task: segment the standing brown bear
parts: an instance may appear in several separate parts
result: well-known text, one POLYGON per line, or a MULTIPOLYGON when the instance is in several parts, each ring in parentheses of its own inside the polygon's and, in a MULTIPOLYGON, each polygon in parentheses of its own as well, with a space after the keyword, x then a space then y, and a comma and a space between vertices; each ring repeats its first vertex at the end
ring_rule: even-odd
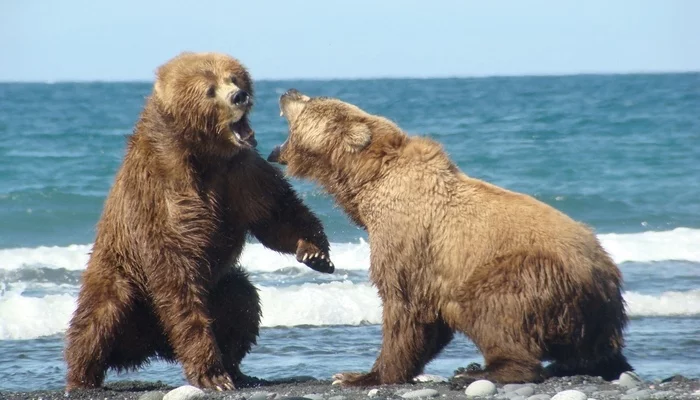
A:
POLYGON ((252 104, 252 82, 245 68, 235 59, 223 54, 186 52, 159 67, 153 91, 129 140, 126 154, 107 199, 97 230, 96 240, 85 271, 76 309, 66 335, 67 389, 99 387, 102 383, 107 369, 134 370, 153 357, 182 363, 186 379, 200 388, 234 389, 234 382, 244 378, 238 364, 256 342, 261 318, 258 293, 245 272, 235 265, 245 243, 246 234, 251 233, 267 247, 280 252, 291 253, 315 270, 331 273, 334 269, 329 257, 329 244, 320 222, 299 199, 280 171, 265 161, 255 150, 256 142, 247 117, 252 104))
POLYGON ((410 137, 388 119, 366 113, 357 107, 332 98, 311 98, 292 89, 280 98, 280 107, 289 124, 290 136, 270 154, 268 160, 286 164, 289 175, 315 180, 334 196, 352 219, 368 231, 371 250, 370 276, 383 303, 383 342, 378 358, 369 374, 341 373, 333 377, 342 385, 372 385, 410 382, 450 342, 456 330, 471 338, 485 358, 485 369, 467 372, 466 380, 485 379, 503 383, 536 382, 547 377, 540 361, 553 360, 552 373, 598 375, 610 380, 631 369, 623 354, 623 331, 627 322, 620 272, 589 229, 555 209, 527 195, 512 192, 463 174, 437 143, 426 138, 410 137))

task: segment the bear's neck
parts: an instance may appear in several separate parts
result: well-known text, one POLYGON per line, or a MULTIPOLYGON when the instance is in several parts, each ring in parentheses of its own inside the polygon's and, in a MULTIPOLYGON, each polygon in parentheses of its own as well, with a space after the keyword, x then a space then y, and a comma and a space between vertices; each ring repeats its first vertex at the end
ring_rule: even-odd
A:
POLYGON ((194 137, 207 138, 212 136, 204 133, 190 132, 185 131, 163 112, 150 98, 137 124, 133 140, 147 147, 155 165, 166 175, 175 174, 177 180, 195 181, 200 180, 215 171, 222 172, 231 161, 239 152, 224 151, 216 148, 214 141, 204 139, 201 144, 188 142, 187 137, 194 137))
POLYGON ((428 138, 397 135, 378 142, 356 154, 343 154, 332 160, 323 168, 314 168, 318 171, 324 171, 318 180, 355 223, 366 229, 370 229, 371 219, 363 210, 377 210, 393 197, 399 198, 405 195, 404 191, 411 191, 416 185, 420 186, 426 184, 418 178, 419 182, 413 182, 410 177, 440 177, 450 180, 459 173, 457 166, 447 157, 440 144, 428 138))

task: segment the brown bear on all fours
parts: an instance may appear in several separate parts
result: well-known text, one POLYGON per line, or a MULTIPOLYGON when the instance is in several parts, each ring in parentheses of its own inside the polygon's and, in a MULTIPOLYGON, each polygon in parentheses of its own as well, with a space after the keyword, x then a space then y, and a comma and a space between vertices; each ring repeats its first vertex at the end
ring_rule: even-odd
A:
POLYGON ((377 288, 383 305, 382 347, 370 373, 340 373, 334 377, 340 385, 372 385, 410 382, 452 339, 455 331, 465 333, 484 356, 485 369, 467 370, 461 377, 464 383, 482 378, 502 383, 537 382, 551 375, 596 374, 610 380, 632 369, 622 352, 624 345, 623 333, 627 320, 621 289, 622 275, 590 229, 548 205, 526 195, 510 191, 465 175, 449 158, 438 143, 427 138, 407 136, 394 122, 380 116, 372 115, 351 104, 327 97, 311 98, 292 89, 280 98, 280 107, 289 124, 289 138, 267 158, 286 165, 288 175, 314 180, 325 188, 356 223, 368 231, 370 247, 370 278, 377 288), (546 371, 540 362, 549 360, 554 362, 546 371))
POLYGON ((249 233, 271 250, 296 254, 296 259, 321 272, 333 272, 327 239, 319 219, 303 204, 281 172, 262 158, 255 150, 256 140, 247 120, 253 98, 252 82, 246 69, 235 59, 223 54, 186 52, 158 68, 154 88, 129 139, 126 154, 105 203, 90 258, 83 276, 76 309, 66 335, 67 389, 100 387, 108 370, 135 370, 153 357, 181 363, 188 383, 203 388, 234 389, 234 383, 245 380, 239 369, 240 362, 256 342, 261 318, 258 291, 236 263, 249 233))

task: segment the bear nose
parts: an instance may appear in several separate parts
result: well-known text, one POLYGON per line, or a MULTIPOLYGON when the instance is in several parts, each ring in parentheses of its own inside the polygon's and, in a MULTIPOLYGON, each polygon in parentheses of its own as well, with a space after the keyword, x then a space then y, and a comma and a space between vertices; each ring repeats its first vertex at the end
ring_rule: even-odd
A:
POLYGON ((247 92, 243 90, 239 90, 231 96, 231 103, 234 105, 238 106, 247 104, 249 101, 249 95, 247 92))
POLYGON ((294 97, 299 97, 300 93, 299 91, 293 88, 291 88, 285 92, 283 96, 294 97))

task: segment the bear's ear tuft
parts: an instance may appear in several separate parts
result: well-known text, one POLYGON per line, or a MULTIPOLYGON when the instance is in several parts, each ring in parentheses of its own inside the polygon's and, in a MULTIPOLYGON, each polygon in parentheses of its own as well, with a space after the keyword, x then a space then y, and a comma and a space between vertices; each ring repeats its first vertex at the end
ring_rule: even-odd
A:
POLYGON ((371 132, 370 128, 366 123, 362 122, 357 122, 352 125, 345 133, 344 138, 347 150, 352 153, 360 151, 366 147, 370 143, 371 139, 371 132))

